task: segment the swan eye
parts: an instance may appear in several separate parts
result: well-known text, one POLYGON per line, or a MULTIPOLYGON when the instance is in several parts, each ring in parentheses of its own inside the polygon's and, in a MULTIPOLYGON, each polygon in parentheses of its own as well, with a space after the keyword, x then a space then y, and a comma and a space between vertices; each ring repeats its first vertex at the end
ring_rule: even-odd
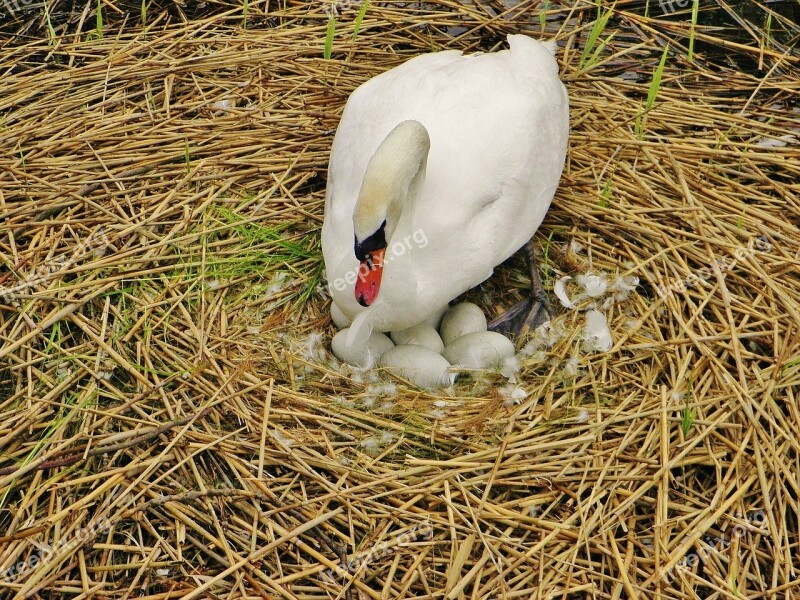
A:
POLYGON ((362 241, 360 241, 356 235, 354 239, 354 252, 357 259, 361 262, 369 260, 370 254, 378 250, 384 250, 387 245, 385 231, 386 221, 384 220, 377 230, 362 241))

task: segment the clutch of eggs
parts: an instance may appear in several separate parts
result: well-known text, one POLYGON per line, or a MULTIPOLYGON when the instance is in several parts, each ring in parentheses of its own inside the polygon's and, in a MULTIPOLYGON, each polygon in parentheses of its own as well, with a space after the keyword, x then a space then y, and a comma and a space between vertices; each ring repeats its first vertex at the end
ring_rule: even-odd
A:
POLYGON ((334 304, 331 309, 333 322, 342 329, 333 337, 332 350, 337 358, 353 366, 363 367, 377 364, 425 389, 452 384, 457 375, 450 367, 470 369, 486 369, 498 367, 505 359, 514 355, 514 346, 506 337, 499 333, 488 331, 486 317, 477 305, 465 302, 452 306, 442 315, 438 330, 434 325, 439 322, 439 315, 410 328, 387 335, 375 332, 362 344, 346 345, 348 320, 334 304))

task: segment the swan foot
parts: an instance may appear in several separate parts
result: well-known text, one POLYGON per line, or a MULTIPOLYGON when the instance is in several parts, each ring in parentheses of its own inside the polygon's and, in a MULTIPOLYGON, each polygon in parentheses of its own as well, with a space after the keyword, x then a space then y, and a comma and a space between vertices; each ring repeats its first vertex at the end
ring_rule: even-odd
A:
POLYGON ((516 304, 503 314, 491 321, 488 325, 488 329, 512 338, 520 337, 528 330, 533 331, 551 318, 548 302, 528 298, 516 304))
POLYGON ((551 319, 553 312, 547 296, 540 279, 536 262, 536 254, 533 242, 529 241, 523 248, 527 261, 530 273, 531 287, 529 297, 516 304, 503 314, 492 320, 488 325, 488 329, 513 338, 522 336, 525 332, 534 330, 547 321, 551 319))

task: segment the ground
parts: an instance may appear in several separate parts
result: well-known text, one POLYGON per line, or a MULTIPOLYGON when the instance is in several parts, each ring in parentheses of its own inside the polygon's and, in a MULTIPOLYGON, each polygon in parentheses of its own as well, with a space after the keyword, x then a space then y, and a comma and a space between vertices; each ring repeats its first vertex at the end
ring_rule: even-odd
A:
MULTIPOLYGON (((265 3, 189 6, 100 2, 48 17, 36 6, 3 27, 0 74, 0 596, 53 598, 794 598, 800 594, 800 407, 800 238, 797 26, 775 7, 725 13, 652 3, 412 3, 265 3), (571 102, 571 139, 561 186, 537 238, 548 293, 564 277, 569 298, 607 283, 611 288, 568 309, 552 296, 558 313, 549 327, 519 342, 520 371, 462 377, 452 388, 425 392, 382 374, 343 368, 327 352, 332 332, 319 242, 328 151, 345 100, 357 85, 415 55, 445 48, 486 51, 502 47, 505 34, 522 32, 559 40, 558 60, 571 102), (606 351, 586 337, 587 313, 594 307, 607 319, 612 345, 606 351)), ((523 261, 511 261, 471 297, 493 316, 518 300, 527 286, 523 261)))

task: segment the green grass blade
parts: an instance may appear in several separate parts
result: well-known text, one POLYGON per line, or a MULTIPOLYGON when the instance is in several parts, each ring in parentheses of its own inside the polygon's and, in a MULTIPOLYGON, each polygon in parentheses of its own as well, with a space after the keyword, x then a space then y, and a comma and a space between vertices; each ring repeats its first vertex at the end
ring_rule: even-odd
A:
POLYGON ((539 22, 542 32, 544 32, 546 25, 546 12, 550 7, 550 0, 543 0, 540 4, 539 8, 539 12, 538 16, 539 22))
POLYGON ((600 195, 601 195, 601 199, 598 203, 598 206, 603 207, 608 207, 610 204, 610 200, 612 189, 612 179, 609 177, 606 181, 600 195))
POLYGON ((692 380, 689 379, 685 405, 682 411, 681 427, 684 437, 686 437, 692 428, 695 421, 696 415, 695 410, 691 408, 691 403, 693 396, 692 380))
POLYGON ((590 57, 588 61, 587 68, 592 66, 598 62, 601 53, 614 37, 617 32, 612 32, 608 37, 601 41, 590 57))
POLYGON ((54 27, 53 27, 47 2, 45 2, 43 6, 44 6, 44 11, 46 23, 48 34, 48 42, 51 46, 56 44, 56 33, 54 27))
POLYGON ((646 113, 652 108, 654 104, 659 91, 662 79, 662 76, 669 48, 669 43, 665 47, 665 48, 659 63, 654 73, 648 93, 645 108, 646 113))
POLYGON ((328 20, 325 40, 324 51, 323 56, 326 60, 331 58, 333 41, 334 36, 335 32, 335 19, 331 15, 328 20))
POLYGON ((355 39, 360 30, 362 22, 365 16, 369 6, 369 0, 362 0, 359 10, 354 23, 354 28, 352 37, 355 39))
POLYGON ((593 24, 579 62, 579 70, 583 70, 595 63, 601 49, 611 40, 610 36, 599 48, 595 49, 596 44, 599 37, 605 29, 612 14, 616 3, 610 7, 605 11, 601 11, 601 5, 598 1, 598 16, 593 24), (588 60, 591 54, 591 61, 588 60))
POLYGON ((97 38, 102 40, 103 36, 103 25, 102 4, 102 0, 97 0, 96 25, 96 30, 97 38))
POLYGON ((645 123, 647 114, 653 107, 659 91, 661 83, 667 55, 669 50, 669 45, 666 45, 659 63, 655 71, 648 91, 648 95, 642 112, 637 116, 634 127, 634 133, 636 138, 641 140, 643 137, 645 123))
POLYGON ((689 38, 688 58, 689 62, 693 62, 694 52, 695 30, 697 22, 699 6, 699 0, 693 0, 691 18, 691 22, 689 38))
POLYGON ((770 11, 767 16, 767 19, 765 25, 765 47, 770 47, 772 38, 771 31, 772 21, 772 17, 773 13, 770 11))
POLYGON ((684 437, 689 433, 693 426, 695 418, 694 411, 687 406, 682 412, 681 428, 683 433, 684 437))

